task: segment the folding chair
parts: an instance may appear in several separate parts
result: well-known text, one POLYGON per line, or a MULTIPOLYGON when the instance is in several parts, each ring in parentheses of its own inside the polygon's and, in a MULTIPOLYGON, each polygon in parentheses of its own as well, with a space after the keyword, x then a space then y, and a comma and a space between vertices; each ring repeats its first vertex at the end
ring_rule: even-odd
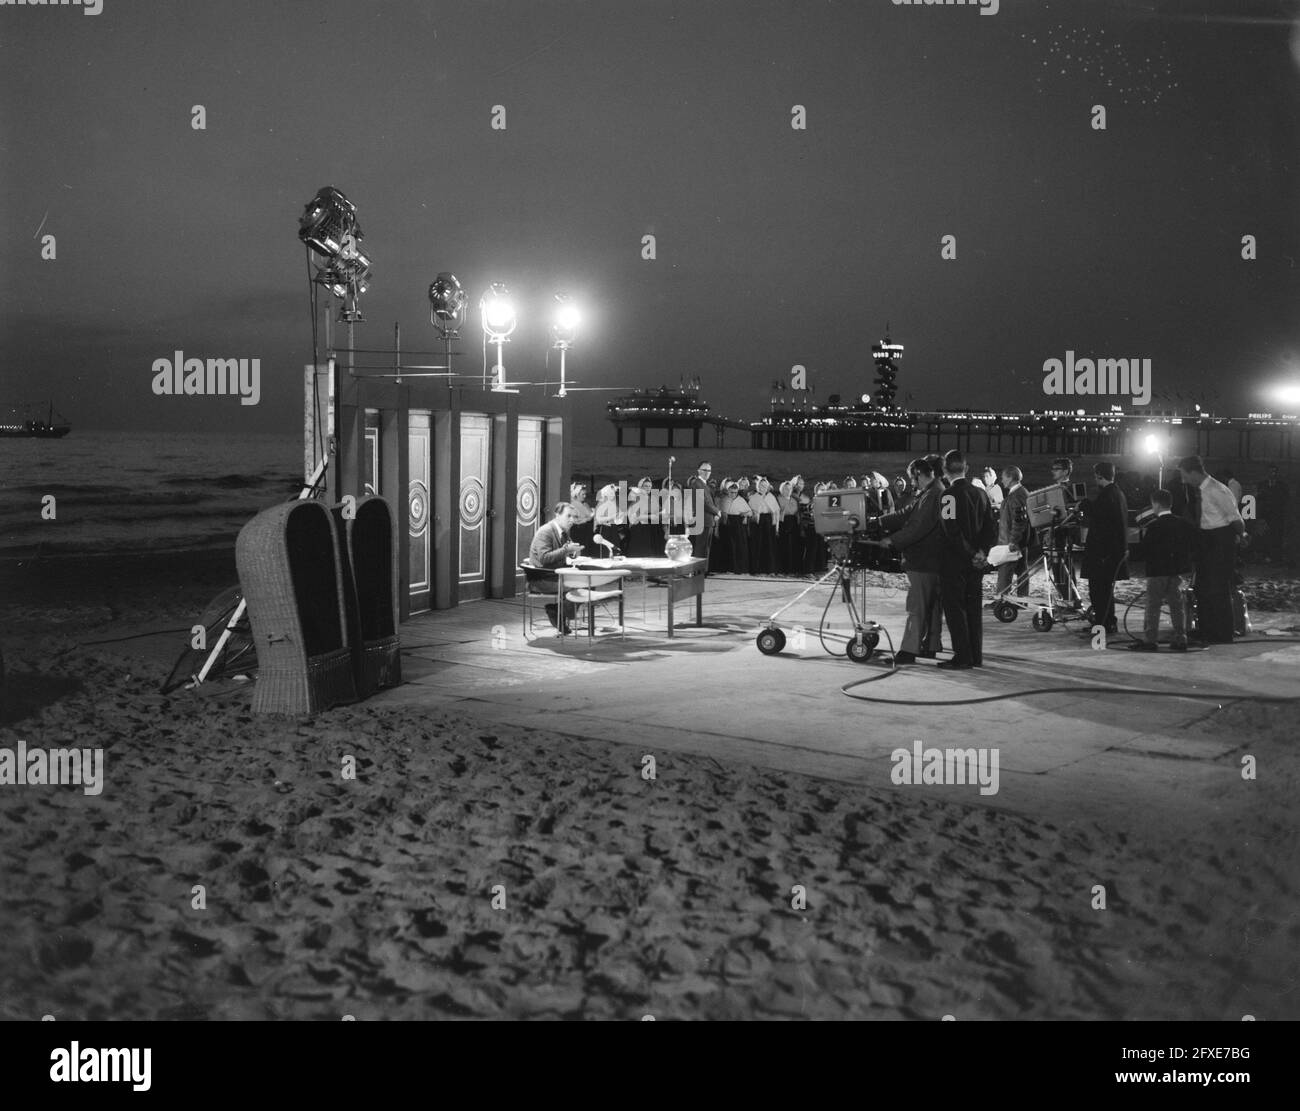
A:
POLYGON ((598 606, 608 604, 617 598, 620 639, 625 639, 624 601, 623 580, 631 576, 632 572, 626 570, 612 571, 595 571, 557 568, 556 573, 560 583, 559 589, 565 601, 587 608, 587 636, 593 641, 595 637, 595 611, 598 606))
MULTIPOLYGON (((539 600, 544 605, 559 605, 560 601, 558 580, 553 571, 535 566, 526 558, 517 568, 525 577, 525 583, 523 595, 523 618, 522 631, 526 641, 534 632, 534 606, 539 600), (535 582, 554 580, 557 584, 557 591, 553 593, 534 590, 535 582)), ((556 634, 560 635, 557 627, 556 634)))

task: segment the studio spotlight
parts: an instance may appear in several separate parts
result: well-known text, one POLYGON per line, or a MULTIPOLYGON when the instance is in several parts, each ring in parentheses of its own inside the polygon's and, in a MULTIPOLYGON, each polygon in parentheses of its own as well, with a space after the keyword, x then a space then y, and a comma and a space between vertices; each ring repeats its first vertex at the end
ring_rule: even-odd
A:
POLYGON ((464 321, 468 297, 455 275, 449 272, 440 272, 429 288, 428 294, 431 307, 431 320, 440 331, 453 332, 464 321))
POLYGON ((581 318, 579 310, 566 293, 556 293, 555 298, 556 303, 551 321, 551 332, 553 339, 553 346, 562 350, 573 344, 581 318))
POLYGON ((560 381, 558 396, 562 398, 567 396, 566 365, 566 352, 573 344, 580 321, 581 315, 577 307, 566 294, 561 292, 555 295, 555 303, 550 328, 553 340, 551 347, 560 351, 560 381))
POLYGON ((492 389, 499 392, 507 392, 502 348, 517 325, 517 320, 513 303, 505 286, 500 283, 493 283, 481 299, 480 306, 485 343, 490 342, 497 347, 497 361, 495 367, 496 381, 492 389))
POLYGON ((490 342, 499 344, 505 341, 515 329, 517 322, 514 306, 506 287, 500 283, 493 283, 481 299, 482 327, 490 342))
POLYGON ((1144 446, 1147 453, 1157 457, 1158 465, 1158 473, 1157 484, 1160 489, 1164 487, 1164 458, 1169 442, 1168 435, 1161 436, 1151 432, 1145 437, 1144 446))
POLYGON ((324 187, 308 202, 300 219, 299 239, 329 260, 338 257, 346 248, 349 238, 354 242, 362 237, 357 223, 355 205, 340 191, 332 187, 324 187))
POLYGON ((1276 400, 1284 405, 1296 405, 1300 404, 1300 385, 1287 385, 1277 388, 1274 392, 1276 400))

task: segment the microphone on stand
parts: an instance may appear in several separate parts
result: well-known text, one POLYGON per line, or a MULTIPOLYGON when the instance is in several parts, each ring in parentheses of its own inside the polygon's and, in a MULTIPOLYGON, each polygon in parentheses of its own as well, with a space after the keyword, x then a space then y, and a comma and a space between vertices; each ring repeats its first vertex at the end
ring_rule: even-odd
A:
POLYGON ((668 463, 668 483, 671 487, 672 475, 672 466, 675 461, 675 456, 670 456, 668 463))

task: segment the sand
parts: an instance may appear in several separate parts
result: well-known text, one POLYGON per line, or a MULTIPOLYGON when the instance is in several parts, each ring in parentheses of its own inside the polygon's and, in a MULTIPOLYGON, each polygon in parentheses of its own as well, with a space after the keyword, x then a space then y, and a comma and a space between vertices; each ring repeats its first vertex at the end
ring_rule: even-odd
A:
POLYGON ((0 1018, 179 1019, 308 1018, 687 1018, 1094 1019, 1300 1017, 1300 874, 1294 800, 1300 787, 1290 707, 1234 706, 1206 720, 1205 729, 1237 732, 1263 769, 1250 790, 1186 799, 1197 820, 1176 831, 1130 813, 1123 821, 1063 813, 1053 820, 720 763, 704 755, 664 754, 653 782, 642 778, 637 749, 562 735, 562 722, 539 721, 536 729, 488 727, 463 712, 358 704, 297 722, 251 716, 247 684, 225 683, 163 697, 156 691, 166 669, 84 642, 114 635, 114 612, 182 628, 227 579, 217 554, 209 562, 155 556, 148 575, 123 572, 116 583, 80 572, 45 576, 58 602, 31 578, 3 626, 10 692, 0 744, 103 746, 110 784, 97 798, 70 787, 0 787, 0 1018), (1092 909, 1095 884, 1106 886, 1109 910, 1092 909), (341 778, 344 756, 355 757, 356 779, 341 778))

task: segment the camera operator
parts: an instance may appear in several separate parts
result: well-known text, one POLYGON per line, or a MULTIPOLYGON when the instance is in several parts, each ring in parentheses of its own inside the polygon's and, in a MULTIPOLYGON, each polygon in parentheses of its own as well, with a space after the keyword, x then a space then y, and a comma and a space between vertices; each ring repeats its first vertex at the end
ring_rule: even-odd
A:
POLYGON ((1053 555, 1052 570, 1055 587, 1064 604, 1077 608, 1078 603, 1072 588, 1071 574, 1073 555, 1073 548, 1079 537, 1079 528, 1076 507, 1077 501, 1072 486, 1072 461, 1067 457, 1058 457, 1052 462, 1051 469, 1053 482, 1063 488, 1066 508, 1064 516, 1052 527, 1051 539, 1053 555))
POLYGON ((999 510, 999 544, 1017 548, 1021 553, 1018 561, 1003 564, 998 568, 997 594, 1005 594, 1015 580, 1017 584, 1017 596, 1027 597, 1030 593, 1027 572, 1029 550, 1032 536, 1027 505, 1028 493, 1022 484, 1023 473, 1019 467, 1010 464, 1002 470, 1002 481, 1006 492, 999 510))
POLYGON ((934 659, 939 649, 940 625, 938 621, 941 607, 939 564, 942 535, 939 528, 940 497, 944 490, 931 465, 926 459, 915 459, 907 469, 917 488, 917 496, 905 510, 878 519, 879 527, 892 534, 879 541, 868 541, 902 552, 902 565, 909 583, 906 601, 907 618, 901 648, 895 655, 895 664, 912 664, 919 658, 934 659))

